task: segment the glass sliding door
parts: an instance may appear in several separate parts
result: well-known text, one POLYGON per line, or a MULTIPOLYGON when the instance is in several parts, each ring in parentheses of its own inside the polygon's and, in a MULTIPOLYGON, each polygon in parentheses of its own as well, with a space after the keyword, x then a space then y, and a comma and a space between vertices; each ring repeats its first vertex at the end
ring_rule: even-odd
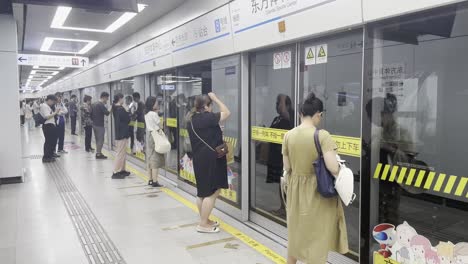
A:
POLYGON ((369 204, 369 218, 362 220, 369 225, 363 227, 363 238, 368 244, 368 251, 365 258, 377 261, 387 258, 404 263, 468 263, 468 203, 466 170, 467 152, 463 144, 468 126, 467 103, 468 61, 466 57, 468 50, 468 3, 458 4, 406 16, 372 25, 368 28, 369 46, 366 53, 367 68, 364 76, 366 83, 363 133, 367 155, 363 162, 370 192, 365 194, 369 204), (385 239, 384 235, 395 239, 385 239))
POLYGON ((252 210, 266 217, 284 225, 286 224, 286 210, 281 198, 279 183, 283 168, 282 155, 282 139, 284 134, 295 126, 296 100, 295 86, 296 44, 282 47, 254 52, 250 56, 251 79, 250 84, 250 102, 251 160, 251 194, 250 205, 252 210))
POLYGON ((300 44, 300 75, 298 103, 302 103, 309 94, 313 93, 323 101, 325 110, 321 124, 321 128, 326 129, 332 135, 338 146, 338 152, 355 174, 354 191, 358 197, 352 205, 344 207, 347 226, 349 246, 354 256, 358 257, 359 247, 359 204, 360 169, 361 107, 362 71, 363 41, 363 30, 357 30, 328 37, 306 41, 300 44))
MULTIPOLYGON (((131 116, 130 129, 130 136, 126 152, 145 162, 145 134, 146 132, 144 118, 145 109, 144 102, 146 98, 145 95, 145 75, 134 77, 120 80, 111 84, 112 88, 111 99, 112 101, 115 94, 122 93, 124 96, 124 106, 129 112, 131 116), (134 98, 134 93, 140 95, 140 99, 134 98)), ((113 139, 113 145, 114 143, 114 137, 113 139)))
MULTIPOLYGON (((170 108, 174 106, 171 104, 172 98, 176 97, 176 84, 174 79, 175 71, 171 71, 156 73, 149 76, 150 89, 149 89, 151 96, 155 96, 157 98, 159 106, 159 115, 161 119, 165 133, 172 145, 171 151, 166 156, 166 165, 165 170, 171 172, 164 175, 176 183, 177 179, 178 155, 177 141, 175 135, 177 135, 177 127, 176 110, 170 108)), ((164 173, 161 170, 160 173, 164 173)))

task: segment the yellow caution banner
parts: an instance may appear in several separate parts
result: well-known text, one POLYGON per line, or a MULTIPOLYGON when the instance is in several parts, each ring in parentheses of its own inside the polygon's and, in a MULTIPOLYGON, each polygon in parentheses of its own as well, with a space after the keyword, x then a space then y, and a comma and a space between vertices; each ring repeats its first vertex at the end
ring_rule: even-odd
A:
POLYGON ((433 171, 417 168, 410 168, 402 166, 393 165, 378 163, 374 172, 374 179, 391 182, 395 182, 401 185, 415 188, 419 188, 422 190, 431 190, 437 192, 454 195, 460 197, 464 195, 468 199, 468 195, 466 187, 468 183, 468 177, 461 177, 453 175, 448 175, 445 173, 440 173, 433 171))
POLYGON ((360 157, 361 155, 361 139, 359 138, 340 136, 335 135, 331 135, 334 140, 335 141, 338 148, 338 152, 339 154, 344 155, 356 157, 360 157))
POLYGON ((143 122, 131 121, 129 124, 129 126, 140 128, 145 128, 145 123, 143 122))
POLYGON ((400 263, 392 259, 386 258, 377 252, 374 252, 374 264, 400 264, 400 263))
POLYGON ((288 131, 288 130, 277 129, 271 128, 252 126, 254 127, 251 127, 251 133, 252 139, 257 141, 273 143, 278 144, 282 144, 284 136, 288 131))
POLYGON ((166 125, 167 127, 171 127, 176 128, 178 124, 177 123, 177 118, 166 118, 166 125))
MULTIPOLYGON (((252 139, 258 141, 278 144, 282 144, 284 137, 288 130, 277 129, 262 127, 257 127, 255 126, 250 128, 252 129, 251 133, 252 139)), ((332 137, 335 141, 337 145, 339 154, 348 156, 359 157, 361 156, 361 140, 360 138, 332 135, 332 137)))

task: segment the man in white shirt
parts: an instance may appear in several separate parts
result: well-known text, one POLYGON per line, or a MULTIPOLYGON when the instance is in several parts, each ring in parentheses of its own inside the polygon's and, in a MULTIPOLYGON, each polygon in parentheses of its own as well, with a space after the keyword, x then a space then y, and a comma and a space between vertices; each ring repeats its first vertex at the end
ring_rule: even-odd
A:
POLYGON ((35 100, 33 104, 33 111, 35 122, 35 127, 41 126, 40 125, 37 121, 35 116, 39 114, 40 114, 40 105, 38 101, 39 100, 35 100))
POLYGON ((42 127, 43 133, 45 138, 44 147, 44 153, 42 161, 46 163, 55 161, 54 153, 55 147, 57 141, 55 117, 59 112, 59 110, 53 111, 52 108, 56 102, 56 97, 53 95, 48 95, 45 102, 40 106, 40 112, 41 116, 45 119, 45 121, 42 127))
POLYGON ((55 95, 57 99, 57 103, 56 103, 55 107, 58 112, 58 114, 56 118, 57 138, 57 146, 58 144, 57 152, 62 154, 66 154, 67 153, 64 149, 65 126, 65 117, 68 112, 68 110, 65 105, 62 101, 62 93, 59 92, 55 94, 55 95))

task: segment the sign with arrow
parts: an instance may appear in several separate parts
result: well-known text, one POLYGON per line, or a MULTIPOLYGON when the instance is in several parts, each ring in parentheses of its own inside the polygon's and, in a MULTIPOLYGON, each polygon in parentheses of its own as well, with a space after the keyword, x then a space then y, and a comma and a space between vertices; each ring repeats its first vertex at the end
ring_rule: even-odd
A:
POLYGON ((17 61, 18 65, 40 66, 47 67, 61 67, 76 68, 80 68, 85 67, 89 65, 89 58, 85 57, 77 56, 56 56, 52 55, 32 54, 18 54, 17 61))

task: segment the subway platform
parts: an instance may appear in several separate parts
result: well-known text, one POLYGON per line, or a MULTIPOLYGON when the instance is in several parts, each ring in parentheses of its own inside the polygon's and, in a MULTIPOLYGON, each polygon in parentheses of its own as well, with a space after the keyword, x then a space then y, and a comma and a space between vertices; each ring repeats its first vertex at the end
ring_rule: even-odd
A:
POLYGON ((67 134, 65 140, 67 153, 54 163, 46 164, 41 163, 43 140, 41 128, 30 131, 22 128, 23 152, 23 160, 25 171, 24 184, 0 184, 0 264, 49 264, 60 263, 75 264, 134 263, 138 264, 153 263, 249 263, 257 264, 272 263, 285 263, 286 248, 227 215, 215 210, 213 220, 220 220, 222 232, 215 234, 200 234, 195 231, 198 218, 196 210, 195 199, 162 179, 166 188, 159 189, 148 187, 144 169, 128 162, 127 168, 133 174, 123 180, 111 180, 113 160, 95 160, 94 155, 84 151, 80 137, 67 134))

